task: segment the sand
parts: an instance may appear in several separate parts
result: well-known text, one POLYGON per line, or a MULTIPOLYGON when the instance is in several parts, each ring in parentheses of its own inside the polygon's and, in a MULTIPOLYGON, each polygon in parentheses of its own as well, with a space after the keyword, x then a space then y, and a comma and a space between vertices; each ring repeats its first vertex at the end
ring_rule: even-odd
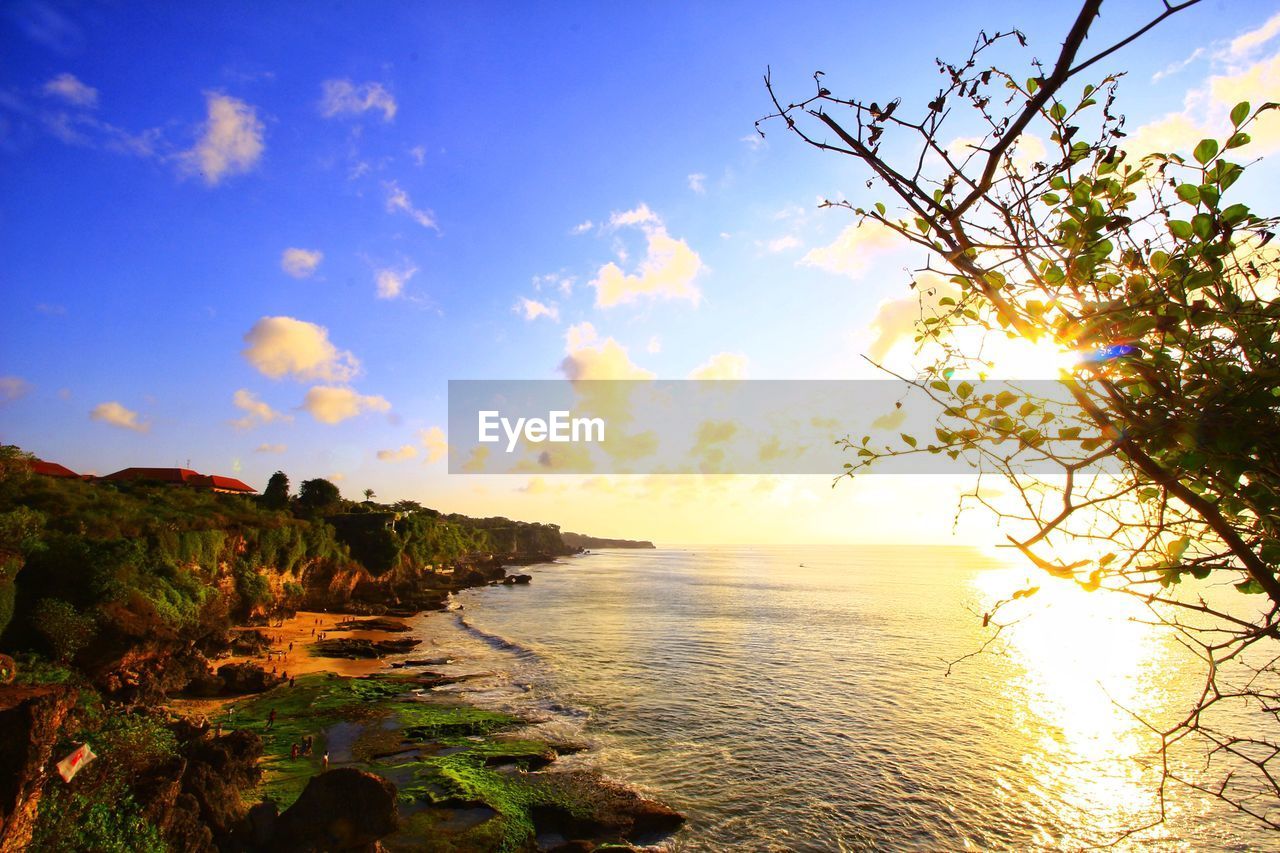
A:
MULTIPOLYGON (((231 629, 232 633, 260 631, 272 638, 273 644, 266 653, 252 656, 234 655, 210 660, 215 669, 230 663, 252 662, 262 666, 266 671, 295 676, 318 672, 329 672, 344 676, 362 676, 391 669, 386 659, 353 659, 322 657, 312 654, 310 647, 323 632, 328 637, 380 639, 413 636, 407 633, 394 633, 379 631, 338 630, 333 626, 342 621, 365 618, 357 615, 325 612, 299 611, 293 617, 265 626, 238 626, 231 629)), ((206 698, 174 698, 165 703, 166 707, 187 716, 211 716, 225 707, 247 697, 241 696, 219 696, 206 698)))

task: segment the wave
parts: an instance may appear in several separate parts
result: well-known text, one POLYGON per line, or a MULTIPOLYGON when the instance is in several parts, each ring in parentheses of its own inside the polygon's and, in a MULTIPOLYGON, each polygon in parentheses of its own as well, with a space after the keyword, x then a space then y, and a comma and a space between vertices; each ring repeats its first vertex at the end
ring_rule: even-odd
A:
POLYGON ((519 643, 486 631, 471 624, 461 612, 455 612, 455 622, 464 632, 481 640, 494 649, 513 653, 519 660, 532 662, 538 659, 537 653, 530 648, 519 643))

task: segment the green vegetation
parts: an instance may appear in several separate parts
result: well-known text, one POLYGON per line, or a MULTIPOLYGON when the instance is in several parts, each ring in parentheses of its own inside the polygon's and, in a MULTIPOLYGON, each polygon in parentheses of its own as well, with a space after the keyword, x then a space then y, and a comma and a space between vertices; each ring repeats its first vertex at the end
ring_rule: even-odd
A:
POLYGON ((34 649, 67 661, 88 652, 92 639, 195 637, 226 625, 231 618, 304 602, 307 591, 304 574, 318 568, 321 578, 342 570, 366 570, 376 578, 397 571, 396 580, 412 583, 416 573, 457 562, 479 553, 565 553, 556 526, 450 516, 403 501, 401 511, 377 504, 345 501, 336 486, 325 479, 304 480, 298 497, 290 499, 288 477, 277 471, 261 498, 139 482, 94 482, 31 475, 28 456, 13 446, 0 448, 0 648, 34 649), (236 593, 230 598, 214 591, 229 587, 236 593))
POLYGON ((21 682, 31 684, 71 684, 79 691, 79 701, 53 752, 59 759, 84 742, 90 742, 98 757, 78 772, 74 785, 50 785, 41 800, 31 850, 94 851, 160 853, 169 849, 158 827, 149 820, 134 795, 133 785, 158 769, 172 765, 178 757, 177 741, 163 719, 143 712, 122 713, 108 704, 73 671, 25 660, 19 676, 21 682))
POLYGON ((354 679, 312 674, 298 679, 293 688, 283 686, 239 704, 232 716, 237 727, 249 729, 263 737, 266 772, 259 793, 285 808, 297 798, 311 776, 319 772, 326 750, 334 764, 351 765, 394 781, 398 785, 405 822, 402 841, 428 837, 443 850, 524 850, 534 837, 533 809, 550 806, 566 814, 588 818, 592 812, 589 793, 569 786, 548 785, 523 774, 501 771, 501 765, 534 770, 555 757, 557 749, 545 741, 512 736, 524 723, 513 716, 467 706, 434 704, 411 697, 412 677, 392 676, 354 679), (441 826, 445 806, 485 806, 496 815, 471 827, 446 831, 441 826), (313 755, 292 757, 291 748, 309 734, 314 738, 313 755), (267 726, 272 710, 276 713, 274 724, 267 726))

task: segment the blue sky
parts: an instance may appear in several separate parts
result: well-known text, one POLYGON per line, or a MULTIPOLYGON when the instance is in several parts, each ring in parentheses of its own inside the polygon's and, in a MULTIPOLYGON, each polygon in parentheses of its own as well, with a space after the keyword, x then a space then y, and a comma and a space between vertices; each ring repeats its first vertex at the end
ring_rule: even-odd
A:
MULTIPOLYGON (((179 463, 261 484, 279 467, 299 479, 335 475, 349 495, 369 486, 386 498, 413 497, 445 509, 555 521, 600 533, 687 540, 689 508, 730 501, 739 524, 807 510, 811 523, 753 531, 766 539, 843 539, 848 512, 885 503, 868 492, 777 505, 774 492, 830 494, 826 484, 740 485, 700 497, 682 485, 668 517, 651 509, 661 494, 629 484, 601 494, 562 483, 448 478, 437 452, 449 378, 558 378, 568 369, 605 377, 642 371, 677 379, 699 370, 761 379, 861 376, 883 304, 906 296, 904 268, 918 258, 868 245, 857 259, 819 262, 850 220, 815 208, 823 195, 871 200, 855 165, 808 149, 776 128, 761 142, 751 126, 769 107, 761 77, 769 65, 784 92, 806 94, 817 68, 836 91, 928 100, 936 86, 933 56, 962 57, 978 28, 1021 27, 1034 54, 1049 60, 1074 10, 1021 3, 807 4, 802 10, 765 3, 538 4, 47 3, 7 3, 0 26, 0 271, 4 304, 0 365, 0 439, 85 472, 179 463)), ((1116 56, 1106 68, 1130 72, 1119 102, 1133 129, 1146 124, 1173 134, 1215 122, 1215 77, 1238 89, 1266 89, 1277 77, 1276 3, 1238 2, 1197 6, 1116 56)), ((1160 5, 1136 0, 1107 6, 1094 40, 1126 32, 1160 5)), ((706 539, 735 539, 729 519, 706 539)))

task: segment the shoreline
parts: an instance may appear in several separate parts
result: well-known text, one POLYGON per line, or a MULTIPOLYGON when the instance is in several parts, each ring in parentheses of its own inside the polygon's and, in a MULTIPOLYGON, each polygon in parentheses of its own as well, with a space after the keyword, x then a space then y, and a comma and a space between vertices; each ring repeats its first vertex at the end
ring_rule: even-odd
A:
MULTIPOLYGON (((249 731, 262 740, 261 779, 247 794, 262 801, 251 809, 249 818, 273 827, 288 824, 294 812, 313 813, 312 788, 345 773, 341 784, 383 785, 393 799, 389 812, 375 816, 396 829, 380 839, 387 850, 449 849, 457 851, 557 849, 589 850, 620 843, 627 850, 663 842, 685 823, 683 816, 587 761, 557 762, 561 757, 585 753, 591 748, 573 737, 550 733, 532 710, 476 700, 461 683, 497 679, 497 692, 520 693, 512 672, 486 670, 467 646, 465 627, 452 623, 456 610, 446 608, 395 619, 386 627, 361 627, 368 615, 306 611, 264 626, 236 626, 235 633, 270 637, 267 648, 217 659, 215 665, 250 664, 294 678, 257 693, 173 700, 165 704, 175 713, 220 732, 249 731), (314 647, 322 635, 328 640, 420 639, 411 650, 360 659, 325 656, 314 647), (307 741, 314 745, 308 754, 298 748, 307 741), (409 630, 389 630, 398 623, 409 630)), ((358 791, 343 789, 337 800, 359 801, 358 791)))

